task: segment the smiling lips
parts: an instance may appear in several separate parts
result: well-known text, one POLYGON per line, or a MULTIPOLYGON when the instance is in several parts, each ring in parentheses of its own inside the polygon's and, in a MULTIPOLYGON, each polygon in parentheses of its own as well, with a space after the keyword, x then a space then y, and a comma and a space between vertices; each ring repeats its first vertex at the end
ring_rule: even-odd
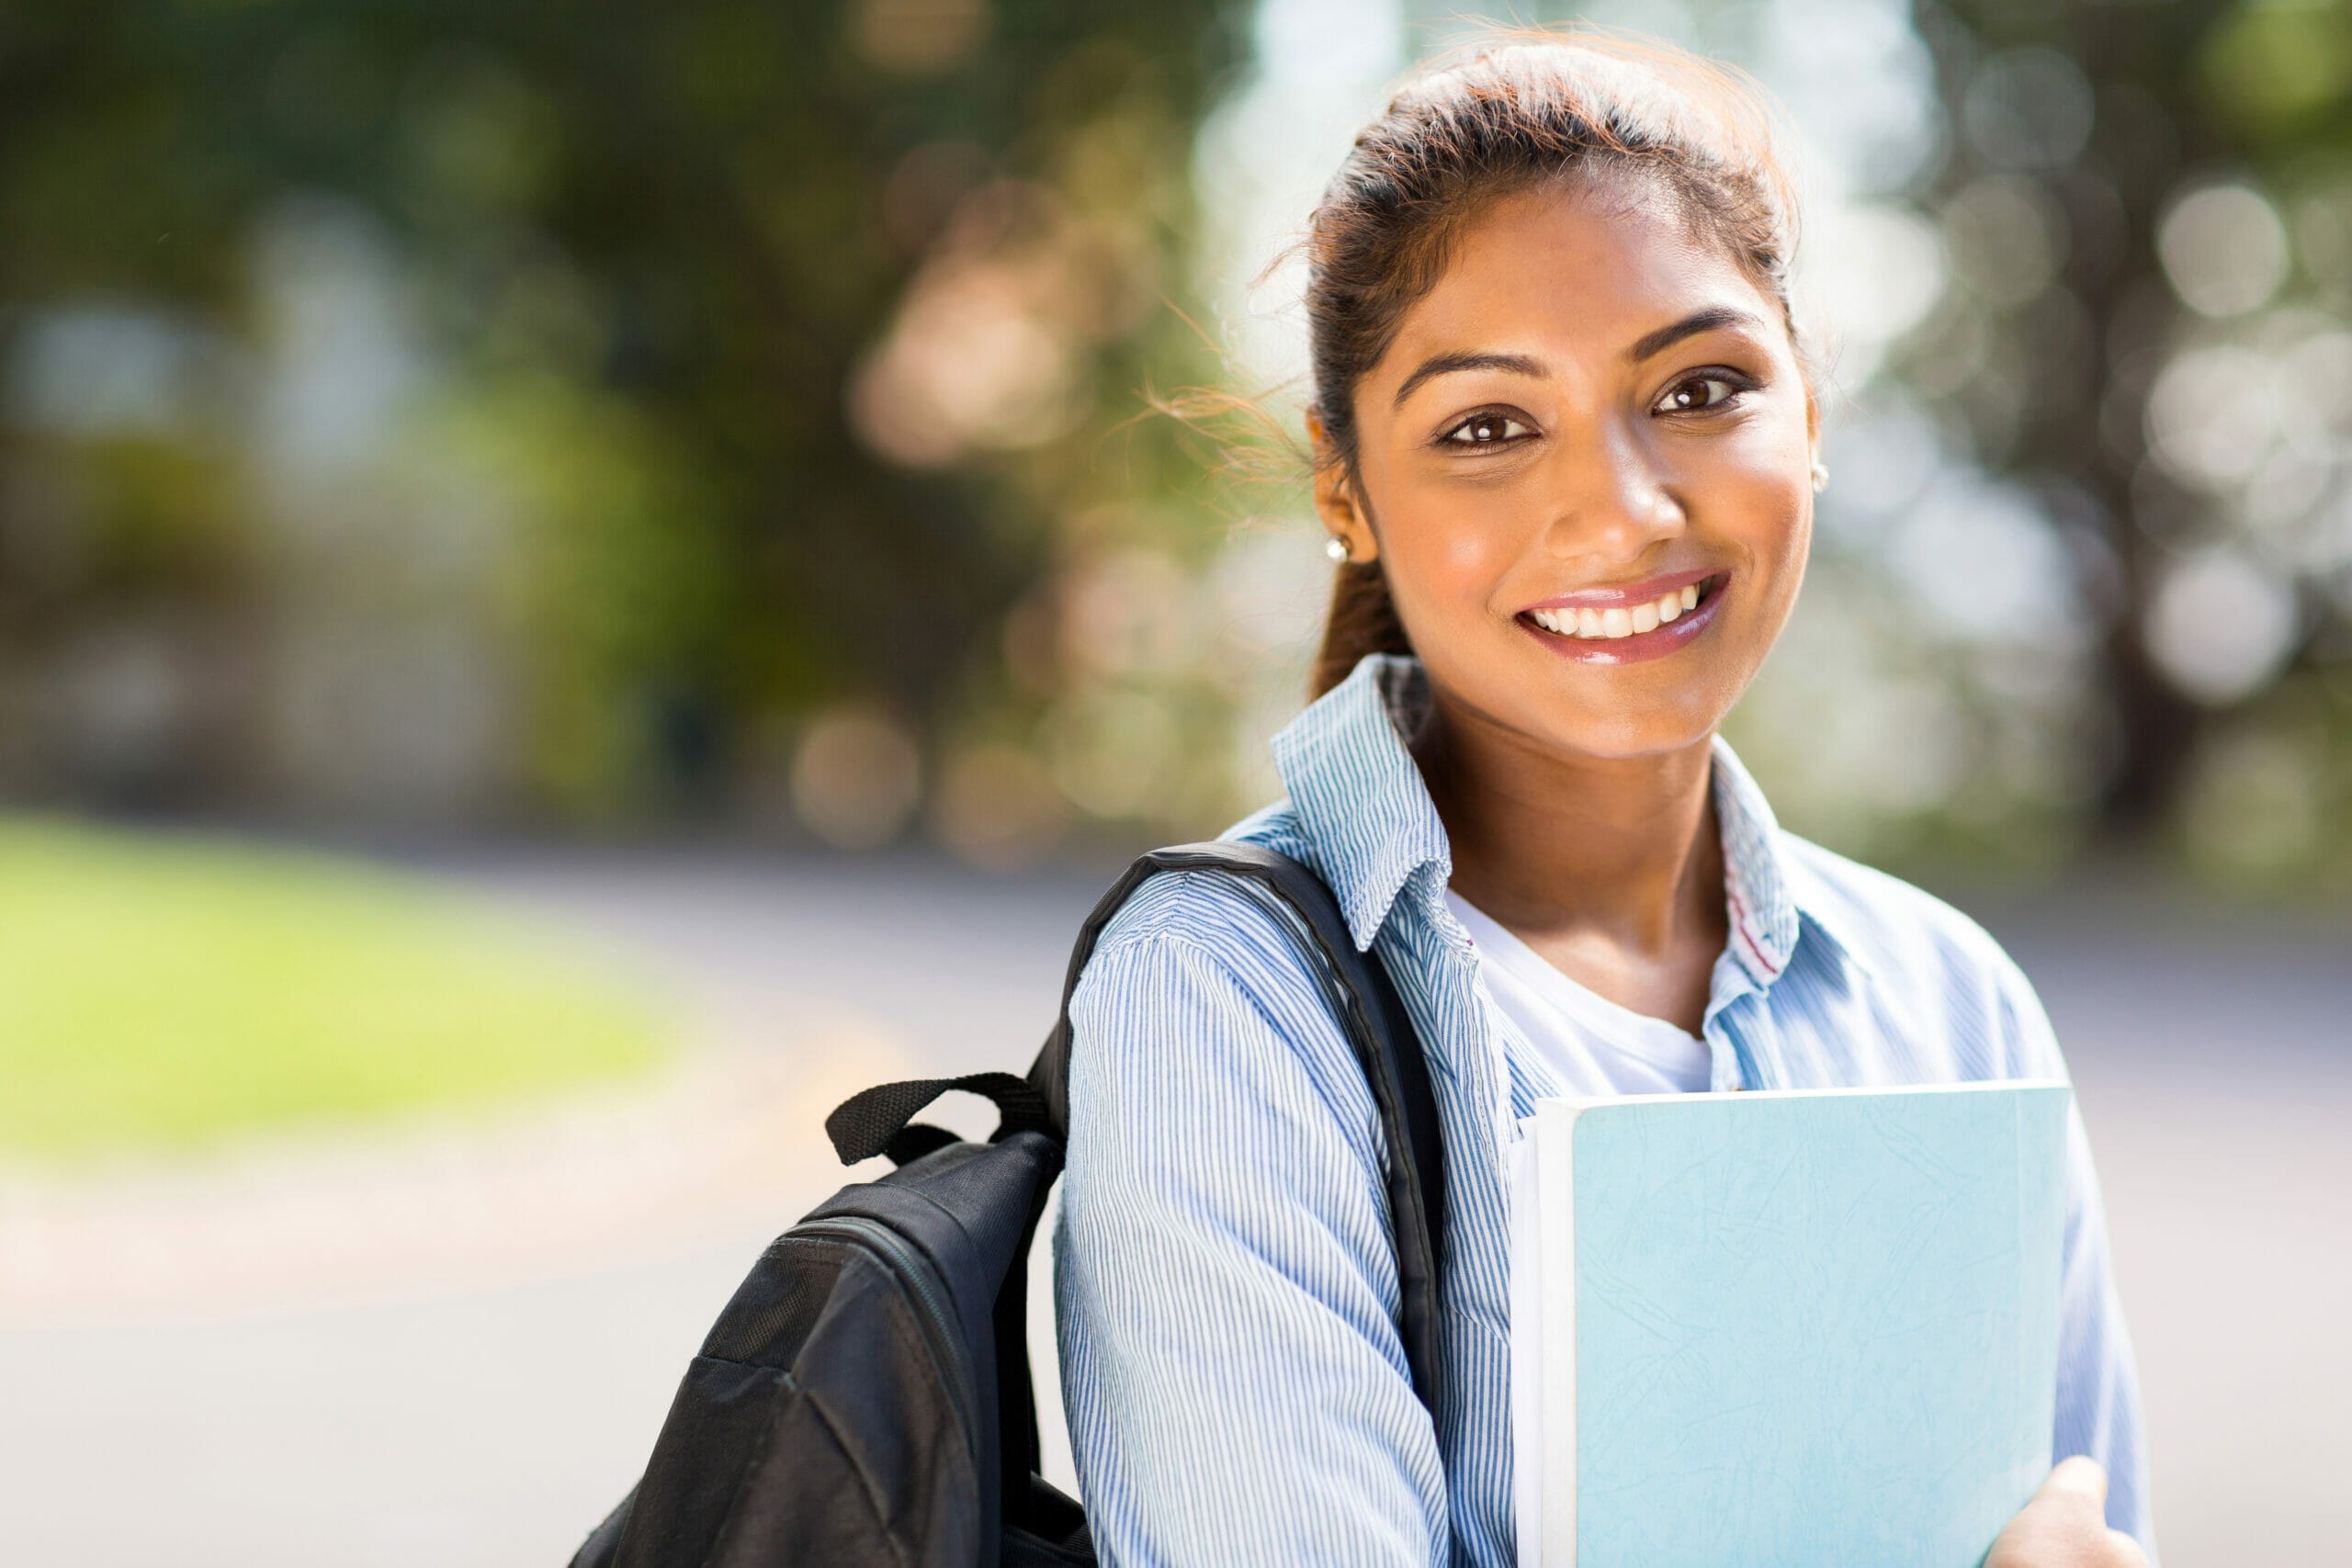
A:
POLYGON ((1726 578, 1721 573, 1683 572, 1614 590, 1592 590, 1560 596, 1522 611, 1518 618, 1548 647, 1566 656, 1589 661, 1614 663, 1659 655, 1681 647, 1711 620, 1726 578))
POLYGON ((1565 636, 1613 638, 1647 632, 1695 608, 1703 592, 1717 581, 1718 574, 1686 570, 1617 587, 1586 590, 1554 597, 1528 607, 1523 613, 1545 629, 1565 636))

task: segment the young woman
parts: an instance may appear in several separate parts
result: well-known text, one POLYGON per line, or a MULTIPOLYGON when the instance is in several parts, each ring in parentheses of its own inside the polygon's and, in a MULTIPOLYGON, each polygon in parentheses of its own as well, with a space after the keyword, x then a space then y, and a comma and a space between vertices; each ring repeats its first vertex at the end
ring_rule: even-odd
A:
MULTIPOLYGON (((1514 1560, 1508 1356, 1507 1177, 1517 1121, 1540 1097, 2067 1076, 2049 1020, 2025 976, 1979 924, 1928 893, 1785 831, 1717 728, 1762 664, 1798 595, 1819 487, 1817 374, 1802 349, 1786 288, 1796 217, 1760 101, 1733 74, 1674 50, 1606 38, 1510 35, 1425 68, 1358 137, 1309 227, 1315 502, 1340 564, 1311 705, 1272 742, 1287 795, 1227 829, 1315 865, 1398 987, 1429 1058, 1446 1148, 1448 1246, 1440 1269, 1443 1372, 1434 1424, 1407 1376, 1374 1109, 1349 1048, 1279 918, 1232 881, 1201 872, 1154 878, 1110 925, 1074 995, 1069 1156, 1055 1248, 1063 1376, 1077 1468, 1102 1560, 1110 1564, 1508 1564, 1514 1560)), ((1993 1568, 2139 1564, 2154 1545, 2134 1358, 2112 1282, 2098 1180, 2078 1112, 2072 1117, 2053 1474, 1995 1550, 1993 1568)))

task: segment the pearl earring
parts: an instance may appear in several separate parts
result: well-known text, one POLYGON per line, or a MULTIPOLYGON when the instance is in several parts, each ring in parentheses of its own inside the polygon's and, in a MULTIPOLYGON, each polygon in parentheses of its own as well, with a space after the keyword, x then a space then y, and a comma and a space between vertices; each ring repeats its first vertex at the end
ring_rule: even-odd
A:
POLYGON ((1349 558, 1351 552, 1350 546, 1344 538, 1337 536, 1329 537, 1324 547, 1328 557, 1335 562, 1343 562, 1349 558))
POLYGON ((1828 470, 1822 461, 1815 459, 1811 466, 1811 479, 1813 491, 1819 493, 1825 489, 1828 479, 1828 470))

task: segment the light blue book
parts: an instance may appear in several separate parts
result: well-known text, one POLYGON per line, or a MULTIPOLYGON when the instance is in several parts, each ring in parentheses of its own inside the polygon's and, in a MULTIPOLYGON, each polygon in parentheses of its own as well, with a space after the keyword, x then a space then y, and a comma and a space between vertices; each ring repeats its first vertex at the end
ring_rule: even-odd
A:
POLYGON ((2056 1078, 1883 1088, 1714 1092, 1542 1101, 1521 1125, 1512 1202, 1512 1393, 1520 1563, 1547 1568, 1973 1568, 2052 1468, 2069 1085, 2056 1078))

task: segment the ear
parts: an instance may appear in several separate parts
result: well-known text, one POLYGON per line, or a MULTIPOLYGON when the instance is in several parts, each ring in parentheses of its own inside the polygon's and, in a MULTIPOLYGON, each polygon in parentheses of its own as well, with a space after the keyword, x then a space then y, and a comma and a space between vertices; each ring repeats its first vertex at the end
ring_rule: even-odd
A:
POLYGON ((1318 412, 1310 404, 1305 417, 1314 457, 1313 498, 1315 508, 1327 531, 1347 542, 1351 560, 1360 563, 1373 559, 1376 547, 1374 533, 1356 501, 1318 412))
POLYGON ((1809 452, 1818 456, 1820 415, 1818 397, 1813 388, 1807 385, 1805 398, 1809 452))

